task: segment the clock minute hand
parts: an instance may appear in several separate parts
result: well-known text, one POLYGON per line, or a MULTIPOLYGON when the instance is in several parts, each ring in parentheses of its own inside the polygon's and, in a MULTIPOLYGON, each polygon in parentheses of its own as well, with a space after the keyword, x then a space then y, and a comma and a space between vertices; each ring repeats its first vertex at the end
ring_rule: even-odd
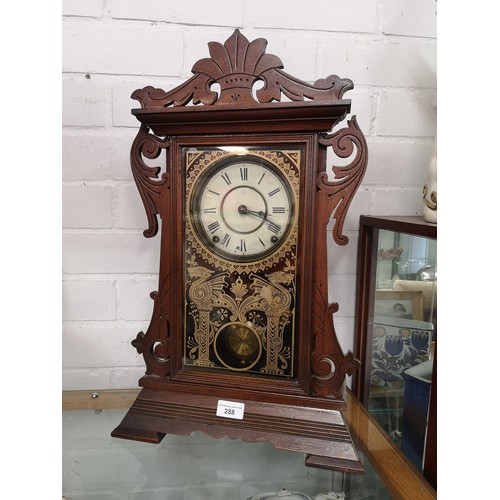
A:
POLYGON ((269 214, 265 213, 267 212, 250 210, 244 205, 240 205, 238 208, 238 212, 241 214, 247 214, 251 215, 256 216, 265 220, 267 218, 269 214))

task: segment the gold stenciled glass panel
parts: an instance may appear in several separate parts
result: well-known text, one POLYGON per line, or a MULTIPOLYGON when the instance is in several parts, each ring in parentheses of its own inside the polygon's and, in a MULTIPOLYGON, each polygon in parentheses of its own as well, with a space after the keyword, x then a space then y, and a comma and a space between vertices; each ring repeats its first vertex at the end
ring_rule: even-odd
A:
POLYGON ((358 309, 360 313, 357 326, 357 352, 363 364, 360 376, 356 382, 356 391, 364 404, 377 421, 416 466, 422 469, 426 444, 425 439, 429 410, 434 348, 437 336, 437 251, 436 228, 417 217, 379 218, 362 217, 360 236, 360 274, 358 290, 358 309))
POLYGON ((215 148, 185 147, 182 154, 186 170, 185 195, 184 328, 184 368, 212 370, 285 377, 295 377, 297 278, 296 274, 298 209, 301 153, 301 148, 249 148, 234 146, 215 148))

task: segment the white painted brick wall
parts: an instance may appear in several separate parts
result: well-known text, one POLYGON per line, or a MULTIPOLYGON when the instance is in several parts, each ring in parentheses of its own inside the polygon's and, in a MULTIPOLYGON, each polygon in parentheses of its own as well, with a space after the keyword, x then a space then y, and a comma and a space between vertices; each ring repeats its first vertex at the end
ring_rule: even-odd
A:
POLYGON ((209 2, 146 0, 63 0, 62 160, 63 178, 63 389, 99 389, 136 387, 138 378, 144 373, 142 358, 129 343, 139 332, 147 330, 153 304, 148 294, 157 288, 159 237, 147 240, 141 233, 146 227, 146 216, 130 171, 129 152, 139 124, 129 111, 139 105, 129 97, 133 90, 149 85, 169 90, 190 76, 193 63, 208 55, 207 43, 213 40, 224 42, 238 26, 250 40, 260 37, 268 39, 268 52, 280 56, 288 73, 311 82, 331 74, 353 79, 356 88, 347 94, 369 145, 369 169, 347 216, 344 229, 351 242, 347 247, 330 246, 329 260, 331 272, 330 299, 340 303, 335 325, 343 349, 353 348, 358 228, 360 214, 387 215, 414 215, 422 213, 421 194, 436 124, 436 0, 318 0, 307 4, 298 0, 216 0, 209 2))

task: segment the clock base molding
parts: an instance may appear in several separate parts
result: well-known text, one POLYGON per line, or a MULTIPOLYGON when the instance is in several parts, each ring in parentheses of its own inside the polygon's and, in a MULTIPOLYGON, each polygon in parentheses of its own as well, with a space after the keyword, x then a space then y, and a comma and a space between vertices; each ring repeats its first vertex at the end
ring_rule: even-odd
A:
POLYGON ((305 466, 355 473, 363 473, 364 469, 340 410, 299 406, 285 406, 277 403, 257 401, 239 398, 231 402, 244 409, 240 418, 228 418, 217 415, 217 408, 222 399, 227 399, 226 395, 222 398, 215 395, 205 395, 143 388, 120 424, 112 433, 113 437, 152 443, 159 443, 166 434, 189 435, 195 432, 202 432, 215 438, 241 439, 246 442, 269 442, 280 450, 305 453, 305 466))

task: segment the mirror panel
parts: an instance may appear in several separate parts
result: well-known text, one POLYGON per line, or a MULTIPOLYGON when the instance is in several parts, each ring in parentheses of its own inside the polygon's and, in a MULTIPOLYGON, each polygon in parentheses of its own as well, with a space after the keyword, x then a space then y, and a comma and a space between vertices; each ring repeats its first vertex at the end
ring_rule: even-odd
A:
POLYGON ((427 441, 427 428, 430 421, 435 418, 429 410, 432 385, 432 376, 435 364, 435 349, 437 341, 437 251, 436 226, 425 222, 421 217, 391 217, 383 218, 362 216, 360 227, 356 331, 356 355, 363 367, 354 381, 353 388, 354 392, 381 427, 414 465, 420 470, 424 471, 426 448, 434 446, 427 441))

